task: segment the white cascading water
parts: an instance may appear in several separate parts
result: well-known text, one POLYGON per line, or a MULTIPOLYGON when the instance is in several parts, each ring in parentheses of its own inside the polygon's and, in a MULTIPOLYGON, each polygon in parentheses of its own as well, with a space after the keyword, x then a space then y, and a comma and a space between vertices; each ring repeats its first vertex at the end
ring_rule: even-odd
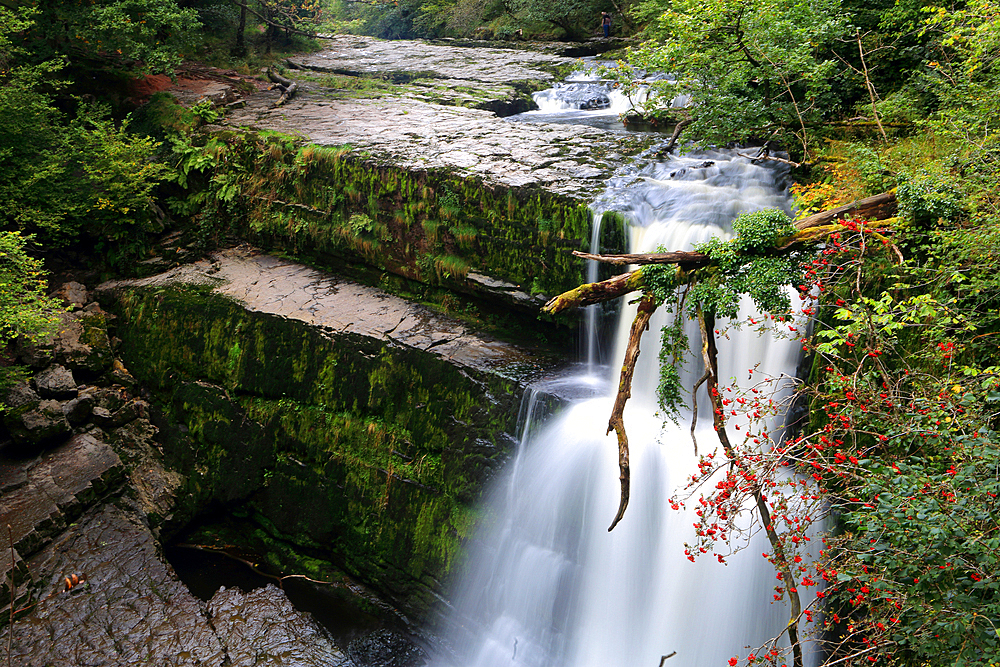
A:
MULTIPOLYGON (((659 329, 667 323, 664 313, 657 313, 644 340, 625 417, 631 452, 631 501, 621 523, 610 534, 607 529, 618 507, 619 491, 616 437, 605 434, 634 307, 625 306, 621 315, 611 365, 600 379, 592 376, 560 380, 561 387, 540 387, 522 410, 523 431, 519 452, 485 499, 482 524, 454 595, 448 640, 455 654, 438 662, 468 667, 658 667, 662 657, 674 653, 665 667, 720 667, 780 633, 789 613, 781 603, 771 604, 776 573, 760 553, 770 550, 762 536, 722 565, 709 555, 692 564, 684 555, 684 541, 694 541, 694 513, 670 509, 668 499, 697 468, 686 414, 679 427, 657 416, 654 393, 658 378, 659 329), (539 419, 537 397, 574 393, 591 397, 571 401, 546 420, 539 419)), ((728 150, 669 159, 617 178, 594 208, 622 210, 631 221, 631 252, 653 251, 658 246, 684 250, 713 236, 730 234, 732 220, 742 212, 788 206, 781 167, 756 165, 728 150)), ((720 344, 720 377, 746 382, 751 366, 774 377, 793 374, 798 355, 795 341, 733 330, 720 344)), ((707 409, 698 422, 701 454, 718 446, 707 409)), ((689 388, 700 370, 692 357, 684 382, 689 388)))

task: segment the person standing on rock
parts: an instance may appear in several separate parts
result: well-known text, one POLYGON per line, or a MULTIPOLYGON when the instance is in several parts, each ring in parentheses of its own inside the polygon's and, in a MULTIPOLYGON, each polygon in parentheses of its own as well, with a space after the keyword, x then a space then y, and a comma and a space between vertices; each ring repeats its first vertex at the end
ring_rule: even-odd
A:
POLYGON ((608 38, 610 36, 611 22, 611 15, 607 12, 602 12, 602 22, 601 24, 605 38, 608 38))

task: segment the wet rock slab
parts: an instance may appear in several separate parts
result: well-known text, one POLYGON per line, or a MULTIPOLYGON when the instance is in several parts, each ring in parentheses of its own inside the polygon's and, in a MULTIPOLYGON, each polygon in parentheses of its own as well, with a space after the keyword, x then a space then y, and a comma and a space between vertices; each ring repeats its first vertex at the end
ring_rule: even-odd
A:
POLYGON ((290 59, 296 66, 324 71, 370 76, 396 73, 416 75, 455 80, 471 80, 485 83, 506 84, 515 81, 554 81, 553 68, 571 66, 577 61, 571 58, 536 51, 505 48, 451 46, 412 40, 399 40, 387 41, 364 36, 348 35, 337 35, 323 42, 325 47, 322 52, 290 59))
POLYGON ((16 665, 64 667, 141 664, 172 665, 222 665, 225 657, 223 645, 210 626, 199 603, 156 556, 156 546, 149 530, 115 506, 107 506, 79 521, 28 563, 37 578, 47 578, 49 595, 40 601, 29 616, 14 623, 11 654, 16 665), (85 582, 67 591, 64 578, 73 574, 84 575, 85 582))
POLYGON ((535 353, 489 337, 474 331, 458 321, 378 289, 348 281, 281 258, 259 253, 243 247, 214 253, 210 259, 197 262, 146 279, 106 283, 98 291, 138 287, 156 287, 183 283, 213 285, 215 292, 232 298, 253 311, 268 313, 304 322, 335 334, 348 332, 384 340, 428 352, 453 364, 522 379, 525 368, 538 366, 541 358, 535 353))
POLYGON ((283 591, 273 585, 269 584, 245 594, 238 589, 222 589, 214 595, 207 605, 212 627, 224 643, 229 665, 233 667, 254 667, 260 664, 319 667, 338 667, 349 664, 346 654, 335 646, 325 631, 309 616, 296 611, 283 591))
MULTIPOLYGON (((156 543, 148 528, 133 513, 107 504, 82 518, 27 563, 35 578, 46 580, 45 594, 28 615, 15 622, 11 642, 11 662, 24 667, 64 667, 149 664, 167 666, 193 665, 247 667, 255 665, 299 665, 334 667, 346 664, 348 659, 311 617, 295 610, 283 592, 271 585, 246 594, 236 589, 220 590, 206 606, 192 595, 158 556, 156 543), (84 581, 68 589, 64 579, 75 574, 84 581)), ((0 636, 7 647, 7 628, 0 636)))
POLYGON ((444 169, 463 176, 478 177, 491 184, 509 187, 538 186, 555 193, 591 200, 627 155, 633 155, 649 145, 650 137, 572 125, 511 122, 484 110, 455 106, 454 94, 463 88, 485 108, 490 98, 508 99, 513 92, 502 84, 520 80, 548 83, 555 78, 543 68, 573 60, 529 51, 441 46, 416 42, 383 42, 369 38, 342 37, 323 52, 294 61, 299 67, 370 74, 417 72, 423 77, 398 95, 373 99, 328 99, 320 85, 309 84, 286 105, 273 109, 278 90, 253 96, 246 107, 229 113, 228 124, 291 133, 321 145, 347 145, 379 162, 413 170, 444 169))
MULTIPOLYGON (((80 434, 72 437, 63 444, 36 457, 23 459, 0 456, 0 526, 11 526, 9 536, 4 530, 4 543, 9 540, 18 560, 24 555, 32 554, 68 526, 90 506, 104 495, 120 486, 124 473, 119 457, 107 444, 91 434, 80 434)), ((2 558, 0 562, 0 575, 4 583, 5 596, 11 558, 2 558)))

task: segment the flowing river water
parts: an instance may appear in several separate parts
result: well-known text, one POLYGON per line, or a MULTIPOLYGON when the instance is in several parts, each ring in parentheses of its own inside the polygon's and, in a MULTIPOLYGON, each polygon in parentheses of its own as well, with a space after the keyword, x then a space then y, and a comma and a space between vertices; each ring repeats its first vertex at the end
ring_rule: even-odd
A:
MULTIPOLYGON (((610 365, 599 364, 602 342, 590 344, 584 373, 538 386, 522 407, 520 448, 503 476, 495 481, 483 507, 484 520, 455 593, 448 640, 454 652, 436 661, 461 667, 656 667, 667 654, 666 667, 720 667, 781 632, 789 611, 780 603, 771 603, 776 574, 760 553, 769 549, 761 536, 722 565, 711 555, 691 564, 684 555, 684 540, 694 541, 694 512, 670 510, 669 498, 697 469, 686 413, 677 426, 657 415, 654 394, 658 378, 659 331, 668 317, 658 311, 644 340, 625 417, 631 452, 631 501, 623 520, 610 534, 607 529, 618 505, 619 490, 616 439, 605 434, 634 307, 623 306, 613 341, 605 341, 610 365), (578 397, 553 410, 552 394, 578 397)), ((731 234, 731 222, 739 213, 773 207, 789 209, 785 172, 780 166, 753 164, 733 150, 689 154, 636 166, 612 180, 594 210, 620 210, 630 222, 630 252, 691 248, 696 242, 731 234)), ((799 352, 796 341, 732 329, 720 345, 720 378, 746 382, 750 367, 776 378, 794 374, 799 352)), ((602 123, 620 111, 614 104, 603 110, 576 110, 573 106, 600 93, 599 82, 574 82, 536 95, 542 109, 520 117, 521 121, 602 123)), ((701 453, 718 446, 707 409, 699 419, 701 453)), ((692 356, 682 377, 689 388, 702 371, 692 356)), ((590 339, 596 339, 596 318, 587 318, 590 339)))

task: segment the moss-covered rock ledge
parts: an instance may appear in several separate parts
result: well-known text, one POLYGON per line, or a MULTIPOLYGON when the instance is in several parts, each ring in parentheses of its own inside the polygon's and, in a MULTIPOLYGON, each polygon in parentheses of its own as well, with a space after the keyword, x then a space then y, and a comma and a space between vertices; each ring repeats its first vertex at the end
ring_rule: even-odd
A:
POLYGON ((278 538, 295 543, 311 556, 330 560, 373 585, 415 617, 426 615, 474 522, 471 503, 507 451, 520 397, 527 382, 552 368, 552 358, 476 334, 460 323, 375 289, 325 276, 307 267, 245 250, 217 253, 213 258, 144 280, 109 283, 100 287, 100 299, 117 317, 115 334, 121 339, 120 355, 135 377, 152 391, 168 465, 184 473, 187 496, 174 511, 173 523, 179 526, 215 501, 248 512, 278 538))

